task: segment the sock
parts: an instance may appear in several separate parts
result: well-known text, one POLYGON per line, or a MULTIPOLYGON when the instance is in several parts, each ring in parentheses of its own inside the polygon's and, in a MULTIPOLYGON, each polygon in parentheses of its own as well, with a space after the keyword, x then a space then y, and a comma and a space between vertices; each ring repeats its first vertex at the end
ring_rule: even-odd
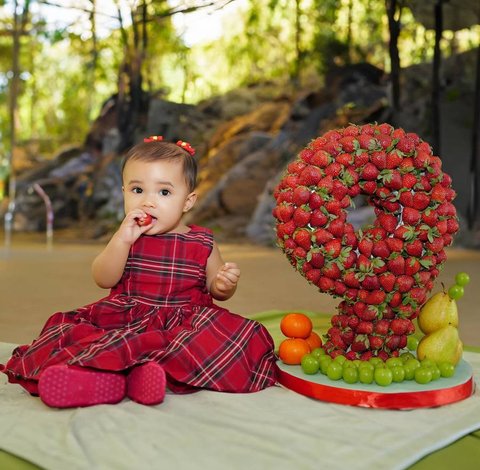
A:
POLYGON ((158 364, 154 362, 147 362, 147 363, 137 366, 131 370, 127 377, 127 397, 138 403, 146 405, 155 405, 160 403, 164 400, 166 385, 166 379, 164 369, 158 364))
POLYGON ((119 373, 101 371, 74 366, 60 365, 57 365, 46 368, 40 376, 38 384, 39 395, 42 401, 47 405, 51 407, 64 408, 89 406, 101 404, 112 404, 120 402, 125 396, 126 386, 126 380, 125 376, 119 373))

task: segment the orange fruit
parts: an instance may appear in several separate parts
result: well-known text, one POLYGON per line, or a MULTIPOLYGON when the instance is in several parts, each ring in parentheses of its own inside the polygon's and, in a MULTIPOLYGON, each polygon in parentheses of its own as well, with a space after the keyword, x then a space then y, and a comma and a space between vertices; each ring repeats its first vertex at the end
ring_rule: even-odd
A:
POLYGON ((293 365, 297 365, 301 363, 301 360, 304 355, 310 353, 310 348, 308 344, 305 339, 297 338, 289 338, 282 341, 279 348, 278 354, 281 360, 286 364, 293 365))
POLYGON ((311 319, 307 315, 300 313, 289 313, 284 316, 281 321, 280 327, 283 334, 290 338, 306 338, 310 336, 313 327, 311 319))
POLYGON ((319 335, 316 333, 312 331, 309 337, 306 338, 306 342, 307 342, 312 352, 315 348, 320 348, 322 345, 322 341, 319 335))

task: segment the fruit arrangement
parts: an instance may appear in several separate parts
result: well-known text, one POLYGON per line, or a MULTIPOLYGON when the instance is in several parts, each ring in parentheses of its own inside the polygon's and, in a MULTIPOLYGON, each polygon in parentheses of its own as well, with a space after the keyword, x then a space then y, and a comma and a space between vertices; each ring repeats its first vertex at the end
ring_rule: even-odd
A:
POLYGON ((274 191, 277 242, 295 269, 321 291, 343 299, 332 319, 322 347, 332 359, 339 355, 351 360, 379 357, 384 360, 398 355, 415 329, 412 322, 423 305, 446 258, 445 247, 450 245, 459 227, 453 202, 455 195, 450 176, 442 171, 440 157, 433 155, 430 145, 417 135, 385 124, 368 124, 361 126, 351 125, 342 129, 333 130, 314 140, 288 165, 286 173, 274 191), (364 194, 377 216, 373 224, 356 231, 347 219, 347 208, 353 205, 353 197, 364 194))

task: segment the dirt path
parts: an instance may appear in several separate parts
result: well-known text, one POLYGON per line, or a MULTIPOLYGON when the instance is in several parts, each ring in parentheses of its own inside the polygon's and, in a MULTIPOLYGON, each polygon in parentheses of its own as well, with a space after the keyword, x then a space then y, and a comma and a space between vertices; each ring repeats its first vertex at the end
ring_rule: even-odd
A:
MULTIPOLYGON (((106 295, 107 291, 98 288, 90 276, 90 264, 103 245, 95 244, 73 244, 57 243, 50 252, 40 241, 14 241, 8 255, 0 244, 0 342, 29 343, 38 333, 48 317, 54 312, 72 309, 93 302, 106 295)), ((304 309, 332 313, 340 300, 318 292, 316 288, 308 284, 290 265, 280 250, 245 244, 224 244, 220 246, 225 261, 236 261, 242 269, 241 283, 234 297, 221 305, 236 313, 244 315, 273 309, 290 310, 304 309)), ((450 250, 447 262, 434 291, 439 291, 442 280, 447 286, 452 283, 455 273, 465 271, 470 274, 472 281, 463 299, 459 301, 461 337, 466 344, 480 346, 480 287, 480 252, 457 250, 450 250)))

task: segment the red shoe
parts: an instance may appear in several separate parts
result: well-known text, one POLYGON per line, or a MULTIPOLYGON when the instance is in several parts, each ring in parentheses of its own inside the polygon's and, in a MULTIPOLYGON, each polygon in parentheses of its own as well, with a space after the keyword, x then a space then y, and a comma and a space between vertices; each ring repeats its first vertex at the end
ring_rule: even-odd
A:
POLYGON ((160 404, 163 400, 165 395, 166 383, 165 371, 160 365, 154 362, 148 362, 132 369, 127 378, 127 397, 138 403, 146 405, 153 405, 160 404))
POLYGON ((56 365, 47 368, 40 376, 38 384, 39 397, 47 406, 59 408, 82 407, 103 404, 114 404, 119 402, 125 397, 126 385, 126 379, 124 375, 116 373, 100 371, 73 366, 60 365, 56 365))

